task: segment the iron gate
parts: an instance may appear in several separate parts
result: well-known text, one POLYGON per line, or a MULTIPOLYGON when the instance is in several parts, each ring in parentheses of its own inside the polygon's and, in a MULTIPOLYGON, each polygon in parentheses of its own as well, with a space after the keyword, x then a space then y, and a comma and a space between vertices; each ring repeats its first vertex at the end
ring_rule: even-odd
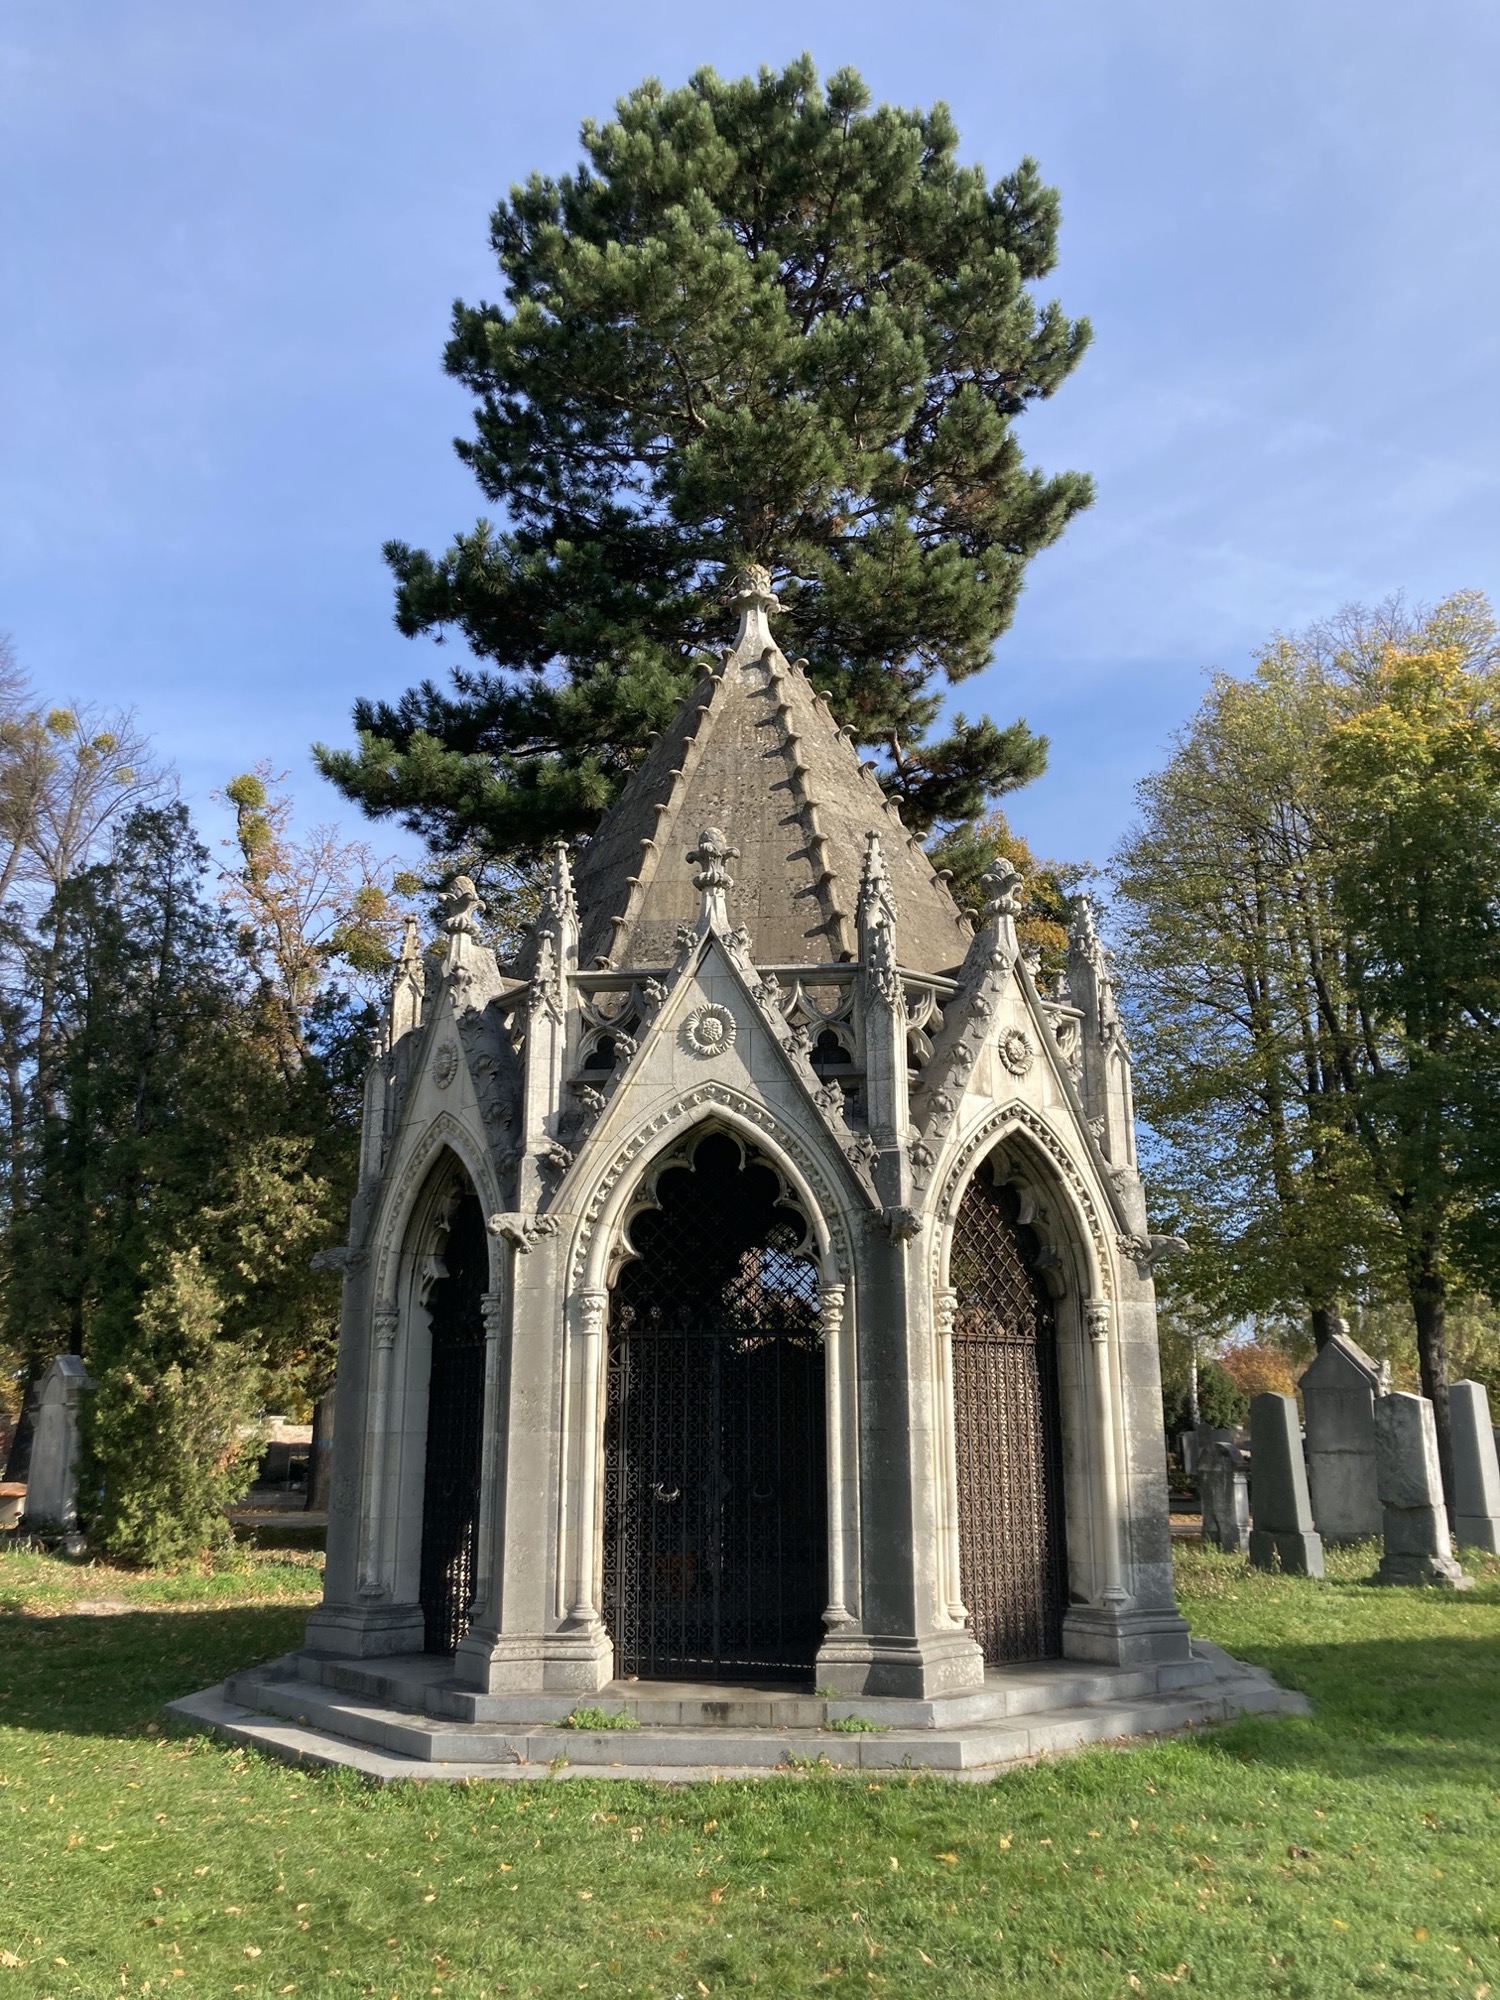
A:
POLYGON ((447 1275, 434 1283, 428 1301, 431 1324, 431 1366, 428 1403, 420 1577, 425 1650, 450 1654, 466 1632, 475 1591, 484 1391, 484 1330, 481 1303, 489 1278, 488 1247, 481 1204, 472 1189, 461 1198, 452 1216, 442 1255, 447 1275))
POLYGON ((951 1281, 957 1295, 953 1358, 961 1591, 987 1665, 1058 1655, 1067 1587, 1054 1310, 1035 1270, 1037 1247, 1031 1231, 1019 1223, 1016 1194, 976 1176, 960 1205, 951 1259, 951 1281))
POLYGON ((629 1235, 634 1255, 616 1282, 612 1300, 607 1391, 603 1599, 621 1676, 730 1679, 807 1673, 822 1638, 826 1590, 826 1455, 823 1346, 815 1265, 801 1250, 806 1221, 782 1203, 777 1177, 720 1134, 700 1141, 690 1164, 664 1171, 656 1187, 657 1206, 636 1218, 629 1235))

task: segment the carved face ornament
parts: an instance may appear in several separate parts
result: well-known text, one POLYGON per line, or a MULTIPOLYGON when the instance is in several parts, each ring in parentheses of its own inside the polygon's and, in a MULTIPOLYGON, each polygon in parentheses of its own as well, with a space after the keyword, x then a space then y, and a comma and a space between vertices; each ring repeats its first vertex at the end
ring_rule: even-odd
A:
POLYGON ((1011 1027, 1000 1036, 997 1049, 1000 1061, 1009 1072, 1018 1077, 1025 1075, 1030 1068, 1034 1059, 1034 1050, 1031 1042, 1025 1031, 1018 1027, 1011 1027))

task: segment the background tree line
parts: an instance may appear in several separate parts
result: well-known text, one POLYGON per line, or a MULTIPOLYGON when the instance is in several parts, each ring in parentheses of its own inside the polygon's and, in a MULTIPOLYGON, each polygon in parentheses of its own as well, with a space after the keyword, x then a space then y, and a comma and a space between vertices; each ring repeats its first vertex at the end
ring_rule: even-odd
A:
POLYGON ((92 1541, 116 1557, 174 1561, 226 1543, 225 1505, 247 1489, 259 1455, 254 1420, 266 1407, 304 1414, 333 1380, 339 1281, 310 1267, 314 1252, 340 1239, 354 1180, 359 1100, 371 1021, 370 988, 388 963, 401 901, 391 869, 324 828, 294 840, 288 802, 266 769, 240 774, 225 789, 237 826, 230 857, 216 867, 130 714, 44 708, 9 659, 0 699, 0 1050, 4 1064, 4 1176, 0 1187, 1 1345, 13 1405, 57 1352, 81 1353, 97 1385, 86 1405, 80 1507, 92 1541))
POLYGON ((1164 768, 1140 787, 1141 821, 1116 858, 1116 908, 1138 1048, 1140 1104, 1151 1131, 1150 1168, 1157 1205, 1192 1246, 1164 1279, 1183 1326, 1281 1325, 1319 1345, 1355 1315, 1364 1338, 1399 1355, 1407 1334, 1447 1454, 1447 1389, 1455 1337, 1464 1367, 1500 1383, 1493 1299, 1500 1274, 1500 636, 1484 596, 1465 591, 1424 612, 1389 603, 1274 640, 1248 678, 1218 673, 1164 768))

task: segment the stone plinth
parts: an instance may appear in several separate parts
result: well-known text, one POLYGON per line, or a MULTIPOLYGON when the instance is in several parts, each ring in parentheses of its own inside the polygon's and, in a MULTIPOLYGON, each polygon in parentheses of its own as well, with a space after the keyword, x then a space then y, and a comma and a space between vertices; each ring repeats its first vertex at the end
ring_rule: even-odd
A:
POLYGON ((1385 1554, 1374 1581, 1382 1583, 1411 1583, 1463 1589, 1473 1585, 1453 1558, 1443 1494, 1432 1405, 1420 1396, 1398 1392, 1377 1398, 1375 1405, 1377 1464, 1383 1510, 1385 1554))
POLYGON ((1500 1554, 1500 1460, 1497 1455, 1486 1390, 1482 1384, 1466 1379, 1450 1386, 1450 1400, 1455 1498, 1454 1534, 1458 1545, 1500 1554))
POLYGON ((1319 1577, 1324 1573, 1322 1540, 1314 1528, 1295 1399, 1269 1392, 1254 1397, 1250 1404, 1252 1526, 1248 1542, 1251 1566, 1319 1577))
POLYGON ((1378 1367, 1347 1335, 1337 1334, 1329 1340, 1299 1380, 1305 1416, 1307 1473, 1314 1523, 1325 1541, 1348 1541, 1380 1535, 1383 1523, 1376 1471, 1374 1404, 1378 1386, 1378 1367))

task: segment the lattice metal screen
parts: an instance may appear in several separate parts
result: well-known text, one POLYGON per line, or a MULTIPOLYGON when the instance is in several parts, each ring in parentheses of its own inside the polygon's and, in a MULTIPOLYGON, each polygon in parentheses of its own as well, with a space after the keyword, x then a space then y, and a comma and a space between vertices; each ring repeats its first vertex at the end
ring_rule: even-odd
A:
POLYGON ((1055 1325, 1051 1303, 1035 1272, 1036 1245, 1032 1233, 1017 1222, 1014 1193, 976 1178, 963 1199, 956 1225, 950 1274, 958 1299, 953 1344, 961 1588, 973 1630, 989 1664, 1053 1656, 1060 1652, 1066 1573, 1055 1325))
POLYGON ((637 1217, 629 1232, 636 1255, 619 1274, 611 1305, 606 1443, 604 1603, 621 1676, 725 1679, 805 1673, 820 1643, 826 1594, 826 1459, 823 1346, 815 1265, 800 1249, 804 1220, 780 1203, 778 1178, 765 1165, 743 1163, 735 1142, 717 1134, 700 1142, 690 1163, 661 1174, 656 1207, 637 1217))
POLYGON ((482 1208, 472 1190, 456 1205, 442 1253, 447 1275, 434 1284, 428 1299, 432 1333, 419 1590, 427 1652, 451 1653, 467 1629, 475 1589, 484 1395, 484 1330, 481 1303, 489 1278, 488 1250, 482 1208))

